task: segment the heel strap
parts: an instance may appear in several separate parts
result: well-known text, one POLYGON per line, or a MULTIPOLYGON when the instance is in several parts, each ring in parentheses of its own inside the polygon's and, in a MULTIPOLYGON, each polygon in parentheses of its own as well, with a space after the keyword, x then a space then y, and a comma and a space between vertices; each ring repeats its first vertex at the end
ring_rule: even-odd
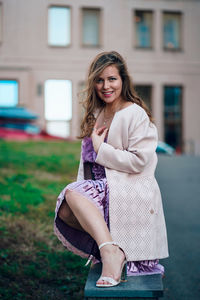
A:
POLYGON ((112 242, 106 242, 99 245, 99 250, 106 245, 114 245, 118 246, 119 245, 115 242, 111 241, 112 242))

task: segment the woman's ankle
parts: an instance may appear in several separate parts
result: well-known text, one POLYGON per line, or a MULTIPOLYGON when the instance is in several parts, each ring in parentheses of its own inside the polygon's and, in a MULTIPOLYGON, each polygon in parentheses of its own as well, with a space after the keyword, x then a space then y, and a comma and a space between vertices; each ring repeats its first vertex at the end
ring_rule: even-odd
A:
POLYGON ((121 257, 123 256, 125 260, 125 257, 124 253, 118 246, 114 245, 107 245, 101 249, 100 252, 102 260, 108 260, 113 256, 121 257))

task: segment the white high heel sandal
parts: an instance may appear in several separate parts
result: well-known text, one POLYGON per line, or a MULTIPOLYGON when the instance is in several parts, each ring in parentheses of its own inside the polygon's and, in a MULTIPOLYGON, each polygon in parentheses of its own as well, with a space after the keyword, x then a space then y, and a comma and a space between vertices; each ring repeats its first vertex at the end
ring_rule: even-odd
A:
MULTIPOLYGON (((126 259, 125 259, 121 267, 121 278, 117 281, 111 277, 101 276, 98 280, 96 284, 97 287, 112 287, 118 285, 120 282, 125 281, 126 281, 127 270, 126 265, 127 262, 126 259), (98 283, 98 281, 104 281, 108 282, 104 284, 101 283, 98 283)), ((115 245, 119 247, 119 245, 115 242, 107 242, 100 244, 99 249, 99 250, 106 245, 115 245)))

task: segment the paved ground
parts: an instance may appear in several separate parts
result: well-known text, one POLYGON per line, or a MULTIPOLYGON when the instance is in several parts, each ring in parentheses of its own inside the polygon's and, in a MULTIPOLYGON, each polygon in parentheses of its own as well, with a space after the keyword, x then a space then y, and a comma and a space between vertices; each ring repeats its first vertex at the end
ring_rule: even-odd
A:
POLYGON ((175 156, 171 157, 160 155, 156 176, 159 183, 162 195, 168 234, 170 257, 160 261, 165 267, 165 276, 164 281, 165 295, 163 300, 200 300, 200 157, 175 156))

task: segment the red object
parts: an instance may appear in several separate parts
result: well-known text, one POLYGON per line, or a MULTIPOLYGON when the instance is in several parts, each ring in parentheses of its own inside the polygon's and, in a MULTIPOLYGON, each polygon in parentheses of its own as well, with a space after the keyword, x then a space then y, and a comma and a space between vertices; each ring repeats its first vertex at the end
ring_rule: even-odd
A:
POLYGON ((0 139, 9 140, 25 141, 28 140, 67 140, 69 141, 73 139, 69 138, 64 138, 50 135, 44 131, 40 131, 42 132, 38 134, 31 134, 21 130, 14 129, 10 129, 0 128, 0 139))

